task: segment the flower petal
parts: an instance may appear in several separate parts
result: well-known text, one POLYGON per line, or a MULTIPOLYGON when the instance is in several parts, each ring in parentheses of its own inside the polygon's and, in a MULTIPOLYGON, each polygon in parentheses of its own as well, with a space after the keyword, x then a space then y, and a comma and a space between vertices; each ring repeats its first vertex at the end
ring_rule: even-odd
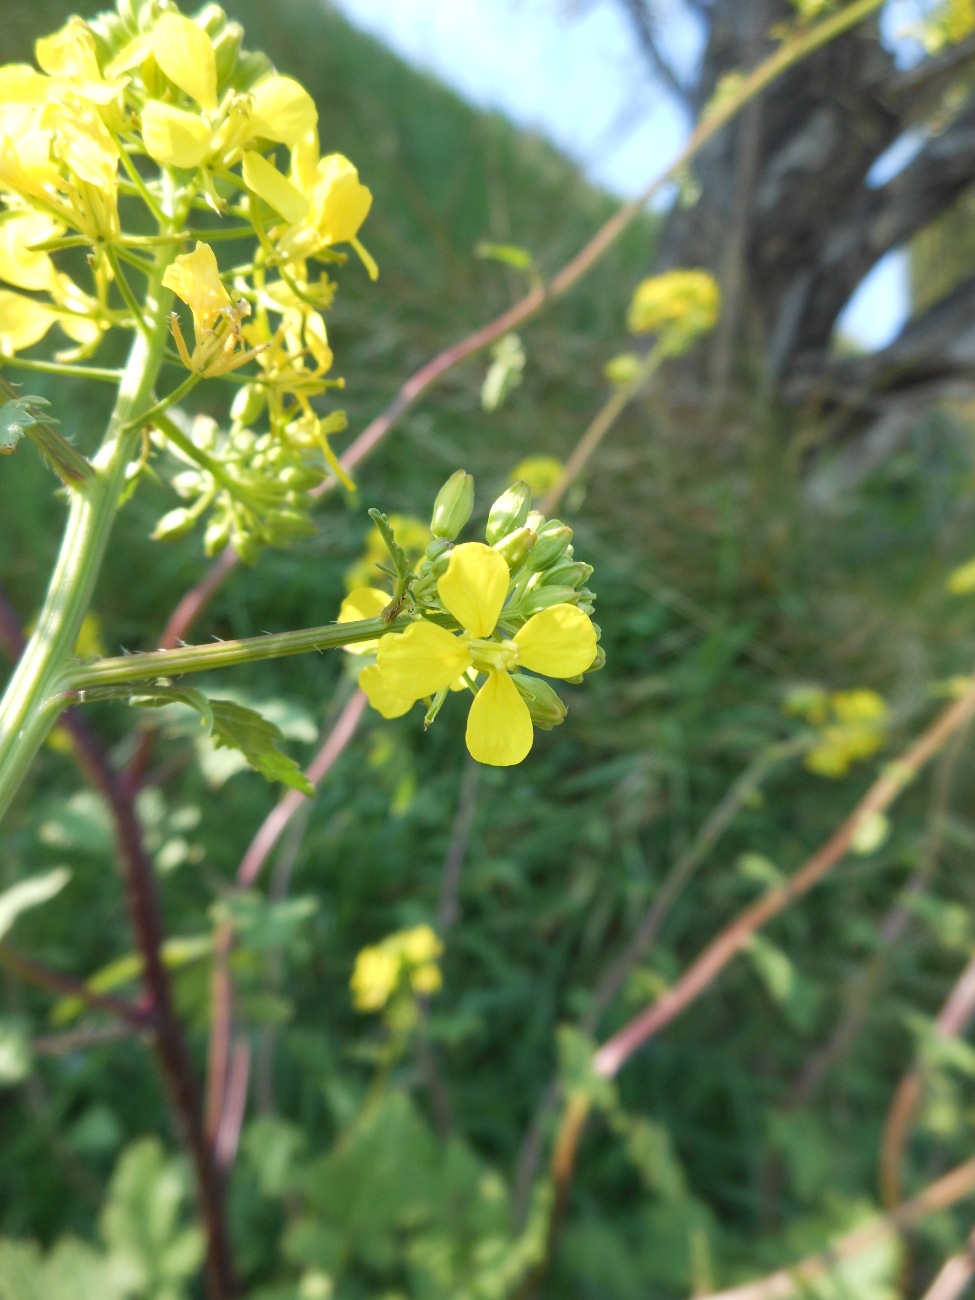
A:
POLYGON ((272 74, 257 85, 251 93, 251 131, 253 136, 293 146, 315 128, 318 116, 314 102, 306 90, 296 81, 289 77, 272 74))
POLYGON ((530 618, 513 638, 520 648, 520 665, 540 674, 560 678, 574 677, 588 669, 596 657, 597 643, 595 630, 589 617, 576 607, 568 604, 559 604, 542 611, 530 618))
POLYGON ((438 593, 445 608, 473 636, 482 638, 490 636, 495 628, 508 592, 509 574, 508 566, 500 554, 484 543, 463 543, 452 550, 446 572, 438 581, 438 593))
POLYGON ((420 621, 412 624, 401 634, 381 637, 377 653, 377 664, 387 688, 396 695, 414 700, 431 695, 446 687, 471 665, 470 652, 464 643, 452 634, 430 622, 420 621))
POLYGON ((185 16, 175 13, 165 13, 153 28, 153 51, 157 64, 167 78, 206 109, 211 110, 217 106, 217 77, 215 53, 211 39, 204 29, 185 16))
MULTIPOLYGON (((376 618, 390 602, 389 594, 379 589, 369 588, 356 588, 342 602, 337 622, 342 623, 376 618)), ((359 655, 375 652, 379 637, 369 641, 348 645, 342 647, 347 653, 359 655)))
POLYGON ((534 733, 528 708, 506 672, 492 671, 478 692, 471 707, 466 734, 467 747, 475 760, 484 764, 499 766, 509 766, 522 762, 532 747, 534 733))
POLYGON ((360 672, 358 680, 360 688, 365 692, 371 706, 386 719, 392 719, 403 715, 411 709, 415 701, 398 696, 388 689, 377 665, 369 665, 360 672))
POLYGON ((58 318, 58 313, 50 307, 29 297, 8 290, 0 289, 0 355, 8 357, 31 346, 42 338, 58 318))
POLYGON ((247 188, 264 200, 290 224, 296 224, 304 218, 308 211, 308 199, 269 162, 255 151, 248 151, 243 155, 242 173, 244 182, 247 188))
POLYGON ((170 289, 191 309, 198 344, 202 334, 213 327, 222 312, 234 305, 230 296, 220 279, 218 263, 211 246, 199 240, 192 253, 178 255, 166 270, 162 282, 165 287, 170 289))
POLYGON ((141 120, 143 141, 150 157, 161 166, 172 166, 190 169, 199 166, 208 155, 211 145, 211 133, 209 125, 200 117, 156 100, 150 100, 145 104, 141 120))

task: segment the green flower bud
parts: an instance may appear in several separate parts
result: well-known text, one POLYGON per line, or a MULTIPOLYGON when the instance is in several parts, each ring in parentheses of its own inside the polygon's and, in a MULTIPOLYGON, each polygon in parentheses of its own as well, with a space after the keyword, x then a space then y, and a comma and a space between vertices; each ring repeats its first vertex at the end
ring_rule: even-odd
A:
POLYGON ((322 481, 324 471, 319 467, 290 465, 280 471, 279 478, 281 485, 289 491, 302 492, 314 487, 322 481))
POLYGON ((204 534, 204 551, 208 556, 212 556, 223 550, 230 541, 230 519, 225 516, 213 520, 208 524, 204 534))
POLYGON ((558 604, 579 604, 579 593, 573 588, 566 586, 546 586, 527 593, 518 606, 519 611, 527 617, 542 610, 558 604))
POLYGON ((510 571, 514 571, 523 564, 536 542, 536 535, 530 528, 522 527, 513 531, 496 542, 493 547, 505 560, 510 571))
POLYGON ((540 585, 545 586, 555 584, 567 585, 578 589, 583 586, 594 571, 592 566, 582 562, 567 562, 555 565, 540 574, 540 585))
POLYGON ((258 81, 273 71, 273 66, 267 56, 263 52, 255 51, 242 51, 238 57, 234 81, 235 88, 244 91, 250 90, 258 81))
POLYGON ((240 425, 249 425, 255 422, 263 411, 266 404, 265 390, 262 385, 252 384, 246 384, 238 390, 231 405, 230 411, 233 422, 240 425))
POLYGON ((547 522, 545 517, 539 510, 531 510, 525 521, 525 526, 531 527, 533 531, 540 533, 543 531, 547 522))
POLYGON ((533 550, 531 560, 531 568, 536 571, 546 569, 565 559, 570 549, 573 530, 559 521, 551 521, 549 525, 539 533, 538 540, 533 550))
POLYGON ((176 540, 188 534, 196 524, 196 515, 186 508, 177 508, 170 511, 160 518, 151 534, 152 540, 176 540))
POLYGON ((213 41, 222 31, 227 23, 227 16, 224 10, 216 3, 211 3, 204 6, 195 17, 197 25, 202 26, 213 41))
POLYGON ((474 481, 471 475, 462 470, 458 470, 453 473, 440 490, 435 501, 430 528, 435 538, 455 539, 467 523, 472 513, 474 501, 474 481))
POLYGON ((604 650, 601 646, 597 646, 596 656, 592 664, 584 672, 588 674, 601 670, 605 666, 606 660, 606 655, 604 650))
POLYGON ((494 545, 509 534, 525 526, 526 521, 531 504, 531 490, 525 482, 518 481, 507 489, 493 504, 490 510, 486 530, 486 539, 489 545, 494 545))
POLYGON ((512 672, 511 678, 528 707, 532 722, 535 727, 542 730, 550 730, 562 723, 567 715, 567 707, 547 681, 540 678, 512 672))
POLYGON ((438 537, 428 544, 425 551, 425 555, 426 559, 432 562, 438 560, 450 550, 450 542, 445 538, 438 537))
POLYGON ((313 535, 316 530, 313 522, 307 514, 297 510, 280 510, 275 512, 269 521, 275 537, 280 538, 287 538, 313 535))

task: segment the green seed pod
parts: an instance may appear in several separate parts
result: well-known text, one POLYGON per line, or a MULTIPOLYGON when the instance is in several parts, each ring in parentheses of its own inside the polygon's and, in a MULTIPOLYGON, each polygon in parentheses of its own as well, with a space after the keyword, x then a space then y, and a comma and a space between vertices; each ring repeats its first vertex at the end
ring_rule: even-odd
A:
POLYGON ((528 707, 532 722, 535 727, 542 730, 550 730, 562 723, 567 713, 567 707, 550 685, 543 679, 519 673, 512 673, 511 678, 528 707))
POLYGON ((536 542, 536 534, 530 529, 526 527, 521 527, 508 534, 494 544, 493 549, 503 556, 510 571, 514 571, 524 563, 536 542))
POLYGON ((535 571, 547 569, 564 560, 570 548, 573 530, 559 521, 551 521, 554 527, 548 526, 539 533, 538 540, 532 554, 530 567, 535 571))
POLYGON ((434 537, 454 540, 465 526, 470 518, 474 502, 474 481, 472 476, 463 470, 456 470, 439 491, 434 505, 430 528, 434 537))
POLYGON ((177 508, 170 511, 160 518, 151 534, 152 540, 177 540, 190 532, 196 523, 196 516, 189 510, 185 508, 177 508))
POLYGON ((494 545, 511 533, 525 526, 526 521, 531 504, 531 490, 525 482, 518 481, 507 489, 493 504, 490 510, 486 530, 486 539, 489 545, 494 545))

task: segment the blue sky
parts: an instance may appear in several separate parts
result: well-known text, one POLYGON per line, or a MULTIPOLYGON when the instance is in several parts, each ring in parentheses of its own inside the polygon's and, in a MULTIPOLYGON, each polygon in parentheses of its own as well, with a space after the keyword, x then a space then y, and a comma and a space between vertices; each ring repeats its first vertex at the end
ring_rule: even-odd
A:
MULTIPOLYGON (((654 87, 619 6, 612 0, 330 0, 352 22, 383 40, 405 59, 438 77, 476 105, 501 111, 521 125, 540 131, 581 166, 592 180, 625 197, 639 192, 676 154, 687 128, 682 116, 659 88, 654 87)), ((881 347, 898 329, 907 307, 907 278, 904 258, 893 254, 878 265, 845 311, 840 326, 863 346, 881 347)), ((673 61, 685 67, 693 61, 697 44, 694 26, 683 17, 679 0, 660 0, 673 61)))

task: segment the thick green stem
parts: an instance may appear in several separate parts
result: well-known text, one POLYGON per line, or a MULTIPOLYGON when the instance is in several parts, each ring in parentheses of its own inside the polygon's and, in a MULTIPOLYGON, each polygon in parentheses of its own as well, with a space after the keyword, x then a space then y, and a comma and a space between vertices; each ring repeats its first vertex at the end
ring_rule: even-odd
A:
POLYGON ((36 754, 61 711, 62 676, 71 657, 104 558, 124 482, 125 469, 132 452, 133 435, 127 432, 151 402, 151 394, 165 351, 168 326, 161 303, 161 281, 167 255, 162 254, 147 288, 146 313, 152 327, 148 338, 136 335, 120 383, 116 404, 104 440, 92 463, 95 473, 71 497, 68 520, 48 592, 33 633, 0 701, 0 819, 7 810, 36 754))

